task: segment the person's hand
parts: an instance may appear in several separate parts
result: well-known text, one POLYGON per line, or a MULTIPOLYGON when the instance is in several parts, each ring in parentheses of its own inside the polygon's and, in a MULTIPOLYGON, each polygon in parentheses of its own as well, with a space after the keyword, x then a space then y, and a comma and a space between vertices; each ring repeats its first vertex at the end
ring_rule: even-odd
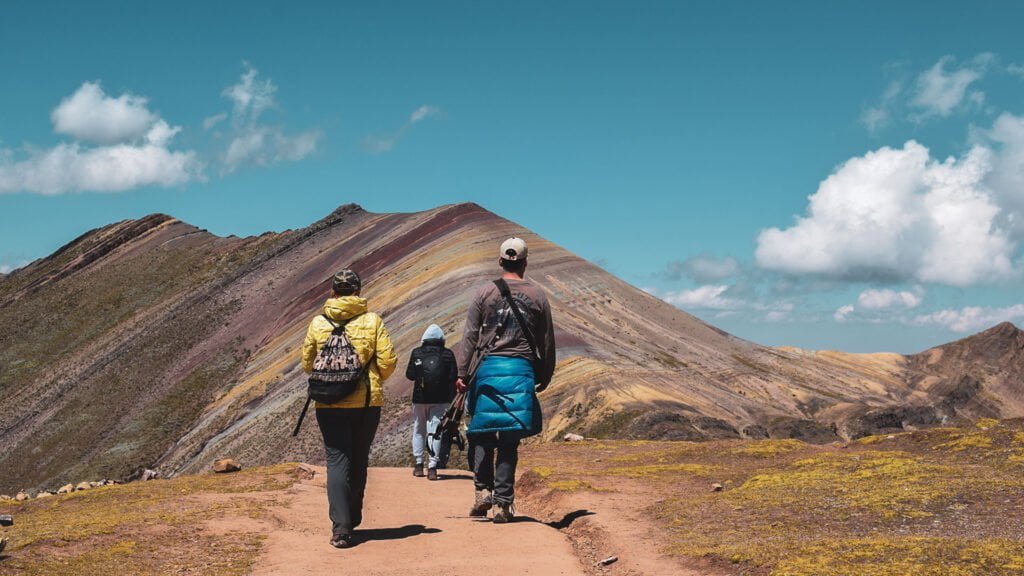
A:
POLYGON ((535 391, 539 393, 543 391, 548 387, 549 383, 537 383, 535 387, 535 391))
POLYGON ((462 378, 458 378, 455 383, 455 387, 457 392, 461 393, 466 391, 467 387, 462 378))

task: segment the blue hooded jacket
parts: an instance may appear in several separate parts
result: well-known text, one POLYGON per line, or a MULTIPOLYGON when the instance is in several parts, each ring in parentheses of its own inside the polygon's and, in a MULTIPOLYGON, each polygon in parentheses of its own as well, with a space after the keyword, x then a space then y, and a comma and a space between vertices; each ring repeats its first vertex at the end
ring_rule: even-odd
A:
POLYGON ((531 362, 523 358, 496 356, 487 356, 480 365, 470 391, 467 409, 473 415, 467 430, 468 434, 491 432, 520 432, 523 438, 537 434, 542 430, 542 416, 539 403, 536 396, 534 371, 531 362))

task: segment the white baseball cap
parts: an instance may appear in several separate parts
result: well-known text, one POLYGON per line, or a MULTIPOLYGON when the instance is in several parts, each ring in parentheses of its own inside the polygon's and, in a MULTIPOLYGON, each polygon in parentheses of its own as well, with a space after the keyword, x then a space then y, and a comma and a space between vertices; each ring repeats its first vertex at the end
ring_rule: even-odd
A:
POLYGON ((517 237, 513 237, 503 242, 500 249, 499 258, 509 261, 517 261, 527 259, 528 251, 525 241, 517 237))

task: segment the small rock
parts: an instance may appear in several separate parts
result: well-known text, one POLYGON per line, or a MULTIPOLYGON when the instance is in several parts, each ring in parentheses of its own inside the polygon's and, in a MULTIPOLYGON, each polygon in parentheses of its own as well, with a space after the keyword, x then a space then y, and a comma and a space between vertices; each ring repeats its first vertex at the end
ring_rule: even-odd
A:
POLYGON ((895 436, 893 435, 888 435, 887 434, 886 439, 890 440, 895 439, 895 436))
POLYGON ((713 483, 711 486, 712 491, 715 492, 719 492, 723 490, 724 486, 720 483, 713 483))
POLYGON ((598 565, 606 566, 617 562, 618 557, 613 555, 603 559, 598 562, 598 565))
POLYGON ((55 494, 49 491, 41 491, 36 495, 36 499, 47 498, 53 496, 55 494))
POLYGON ((74 491, 74 485, 69 483, 65 485, 58 489, 57 493, 60 494, 64 494, 69 493, 74 491))
POLYGON ((213 467, 213 472, 218 473, 224 473, 235 472, 241 470, 241 464, 232 459, 228 458, 226 459, 219 459, 214 462, 213 467))
POLYGON ((0 501, 9 501, 14 499, 10 496, 5 494, 0 494, 0 501))
POLYGON ((142 481, 146 481, 156 479, 159 477, 159 473, 153 470, 145 469, 142 474, 140 478, 142 481))
POLYGON ((117 480, 111 479, 106 479, 103 481, 104 485, 110 486, 108 485, 115 485, 119 483, 117 480))
POLYGON ((91 481, 90 480, 89 485, 94 488, 98 487, 103 486, 103 482, 95 481, 91 481))
POLYGON ((15 496, 15 500, 21 502, 21 501, 25 501, 30 499, 30 495, 26 492, 25 491, 21 491, 15 496))
POLYGON ((76 485, 75 488, 76 491, 81 491, 90 489, 92 487, 89 482, 85 481, 83 481, 76 485))
POLYGON ((11 515, 0 515, 0 526, 6 527, 14 525, 13 516, 11 515))
POLYGON ((304 463, 300 463, 297 468, 297 474, 300 479, 305 480, 311 480, 315 477, 316 473, 315 469, 309 465, 304 463))
POLYGON ((581 435, 573 433, 568 433, 564 435, 563 440, 567 442, 576 442, 585 440, 585 438, 581 435))
POLYGON ((6 539, 0 538, 0 553, 2 553, 5 548, 7 543, 6 539))

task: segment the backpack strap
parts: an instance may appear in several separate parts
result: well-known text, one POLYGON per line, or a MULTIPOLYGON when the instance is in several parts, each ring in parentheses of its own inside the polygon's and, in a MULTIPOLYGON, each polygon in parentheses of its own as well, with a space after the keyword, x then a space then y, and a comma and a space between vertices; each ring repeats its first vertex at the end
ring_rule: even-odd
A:
POLYGON ((516 319, 522 333, 527 341, 535 360, 540 360, 540 356, 532 334, 511 294, 508 284, 503 278, 498 278, 494 283, 503 297, 510 307, 512 312, 516 319))

